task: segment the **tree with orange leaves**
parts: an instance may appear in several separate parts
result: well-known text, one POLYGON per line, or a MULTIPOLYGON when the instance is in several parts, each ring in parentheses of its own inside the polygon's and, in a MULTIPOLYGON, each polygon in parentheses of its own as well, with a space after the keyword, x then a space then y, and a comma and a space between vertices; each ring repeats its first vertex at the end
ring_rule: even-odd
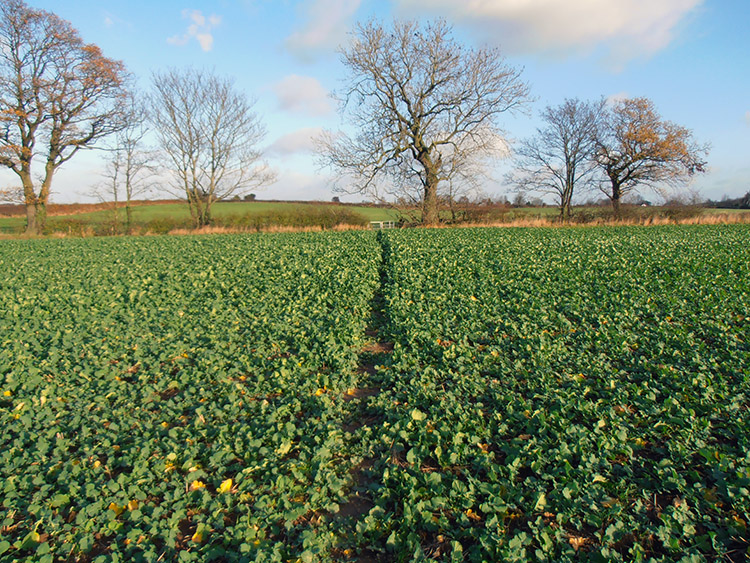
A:
POLYGON ((121 128, 127 76, 123 63, 104 57, 97 45, 85 44, 70 23, 49 12, 28 7, 22 0, 0 0, 0 165, 7 167, 19 177, 27 212, 26 233, 41 233, 44 227, 47 204, 55 171, 82 149, 91 148, 97 141, 121 128), (41 184, 37 185, 34 179, 37 160, 42 167, 41 184))
POLYGON ((598 131, 595 146, 594 159, 604 176, 600 185, 601 190, 612 202, 615 218, 621 217, 620 202, 622 197, 643 187, 649 187, 660 192, 665 187, 681 185, 696 173, 705 171, 708 145, 699 145, 693 140, 691 131, 672 122, 663 120, 656 110, 652 101, 646 98, 628 98, 616 102, 607 113, 598 131))

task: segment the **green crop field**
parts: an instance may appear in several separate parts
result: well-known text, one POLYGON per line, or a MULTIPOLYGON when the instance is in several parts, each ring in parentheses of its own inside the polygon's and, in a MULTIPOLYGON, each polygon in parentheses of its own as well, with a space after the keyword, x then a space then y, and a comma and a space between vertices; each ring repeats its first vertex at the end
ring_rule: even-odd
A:
POLYGON ((0 561, 567 561, 744 561, 750 546, 750 253, 748 225, 536 229, 423 229, 402 231, 0 241, 0 419, 4 428, 0 441, 0 561))

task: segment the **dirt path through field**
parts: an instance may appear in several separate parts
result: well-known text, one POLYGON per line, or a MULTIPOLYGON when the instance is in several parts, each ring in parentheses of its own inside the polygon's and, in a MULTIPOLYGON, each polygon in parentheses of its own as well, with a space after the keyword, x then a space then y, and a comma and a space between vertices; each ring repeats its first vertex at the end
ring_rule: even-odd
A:
MULTIPOLYGON (((357 435, 382 425, 385 417, 381 406, 376 405, 377 399, 383 389, 383 379, 378 372, 390 363, 390 357, 393 350, 393 344, 389 337, 385 297, 383 291, 388 281, 386 257, 382 244, 383 233, 378 233, 378 240, 381 244, 381 263, 379 269, 380 280, 371 302, 370 317, 365 333, 367 340, 360 352, 357 373, 359 377, 357 387, 348 390, 342 399, 351 407, 343 425, 344 432, 351 435, 353 443, 361 440, 357 435)), ((346 502, 342 502, 336 517, 340 524, 339 533, 342 549, 336 555, 343 561, 356 561, 362 563, 374 563, 381 560, 376 552, 356 546, 357 524, 363 521, 375 504, 371 493, 380 485, 372 469, 376 462, 374 458, 365 456, 352 470, 351 475, 353 484, 346 502)))

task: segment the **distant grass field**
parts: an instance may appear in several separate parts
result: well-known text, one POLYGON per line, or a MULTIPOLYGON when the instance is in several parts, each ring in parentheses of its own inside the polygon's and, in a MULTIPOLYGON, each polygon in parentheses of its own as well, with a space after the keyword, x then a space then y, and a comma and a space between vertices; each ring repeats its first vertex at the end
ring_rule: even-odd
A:
MULTIPOLYGON (((387 208, 316 203, 269 202, 258 201, 256 202, 217 202, 212 208, 213 215, 217 222, 235 222, 244 217, 267 215, 271 221, 275 215, 298 216, 326 211, 351 212, 365 221, 398 221, 399 215, 396 210, 387 208)), ((151 224, 167 221, 177 223, 186 223, 190 221, 190 213, 186 204, 176 202, 167 204, 141 205, 132 208, 134 227, 139 228, 146 228, 151 224)), ((111 224, 114 216, 112 210, 101 210, 97 211, 51 216, 47 219, 54 231, 56 224, 68 224, 72 222, 89 224, 93 227, 111 224)), ((0 232, 8 233, 19 232, 25 225, 25 217, 0 217, 0 232)), ((118 211, 120 223, 124 221, 125 210, 122 206, 118 211)))
MULTIPOLYGON (((330 228, 335 224, 365 225, 370 221, 398 221, 402 219, 407 223, 418 221, 418 213, 383 207, 313 202, 308 203, 268 201, 249 202, 217 202, 212 209, 216 227, 232 230, 267 230, 278 226, 282 228, 330 228)), ((134 233, 164 233, 192 228, 188 205, 180 202, 140 202, 132 208, 134 233)), ((511 208, 493 207, 459 211, 458 220, 469 223, 482 224, 533 224, 553 222, 558 214, 558 208, 549 206, 511 208)), ((91 234, 113 234, 114 210, 85 211, 83 206, 70 206, 77 212, 51 215, 48 219, 49 231, 74 235, 91 234)), ((715 223, 723 215, 733 219, 742 215, 750 218, 750 211, 735 209, 699 209, 695 208, 627 207, 623 219, 631 223, 642 223, 654 218, 662 222, 679 222, 693 217, 715 223)), ((594 223, 611 220, 611 210, 606 207, 574 207, 573 212, 573 223, 594 223)), ((22 216, 0 217, 0 234, 20 234, 23 230, 26 219, 22 216)), ((450 222, 453 218, 449 210, 445 209, 440 213, 443 220, 450 222)), ((121 232, 125 219, 125 210, 121 207, 118 212, 121 232)))

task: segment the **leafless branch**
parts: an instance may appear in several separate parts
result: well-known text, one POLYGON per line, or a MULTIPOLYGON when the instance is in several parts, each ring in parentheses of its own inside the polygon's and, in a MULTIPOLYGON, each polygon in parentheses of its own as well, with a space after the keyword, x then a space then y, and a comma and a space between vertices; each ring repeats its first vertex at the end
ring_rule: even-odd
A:
POLYGON ((536 136, 522 141, 516 151, 516 169, 509 174, 508 179, 519 190, 525 192, 531 191, 555 196, 560 210, 560 217, 562 221, 569 219, 572 200, 575 190, 590 187, 594 180, 595 164, 593 158, 596 139, 605 107, 605 101, 587 102, 576 99, 567 99, 559 107, 546 107, 541 116, 545 125, 537 130, 536 136))
POLYGON ((504 147, 502 133, 497 122, 500 114, 520 108, 528 100, 528 86, 520 80, 520 71, 507 65, 496 49, 468 49, 453 39, 451 27, 442 20, 422 26, 414 22, 395 22, 390 30, 374 21, 357 27, 349 46, 341 51, 342 60, 348 72, 348 87, 337 96, 342 114, 356 132, 355 136, 327 133, 318 140, 317 149, 320 165, 331 167, 353 183, 342 190, 378 196, 383 188, 394 195, 420 193, 424 223, 437 223, 438 186, 442 181, 457 184, 473 177, 483 159, 500 156, 504 147))
POLYGON ((173 188, 187 200, 197 226, 208 225, 211 220, 211 206, 215 201, 255 189, 274 180, 275 176, 264 161, 257 146, 265 135, 265 129, 259 118, 252 110, 252 103, 234 89, 232 81, 201 70, 190 69, 183 71, 171 70, 153 75, 153 91, 150 98, 151 118, 173 177, 173 188))

